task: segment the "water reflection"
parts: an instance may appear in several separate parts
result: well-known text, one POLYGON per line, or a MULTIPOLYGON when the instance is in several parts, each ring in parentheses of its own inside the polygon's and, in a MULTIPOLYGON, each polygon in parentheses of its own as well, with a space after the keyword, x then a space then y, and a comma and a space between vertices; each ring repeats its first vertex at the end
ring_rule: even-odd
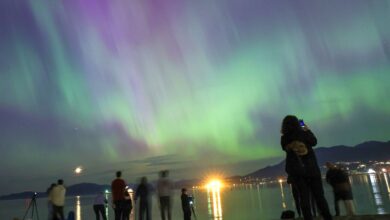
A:
MULTIPOLYGON (((108 214, 109 210, 108 209, 108 205, 106 205, 105 208, 105 214, 107 219, 109 219, 108 214)), ((105 194, 105 196, 106 201, 110 201, 108 199, 108 194, 109 196, 108 190, 106 190, 104 196, 105 194)))
POLYGON ((282 208, 285 209, 287 208, 285 196, 283 185, 283 180, 279 180, 280 190, 281 190, 282 208))
POLYGON ((383 202, 379 186, 378 187, 378 182, 376 174, 372 173, 370 174, 369 175, 370 183, 371 185, 374 197, 374 200, 377 207, 377 213, 380 214, 385 214, 385 211, 383 206, 383 202))
POLYGON ((207 189, 207 193, 208 207, 209 215, 213 217, 211 218, 214 219, 222 220, 222 209, 220 191, 220 187, 212 187, 207 189))
POLYGON ((81 220, 81 207, 80 207, 81 205, 80 200, 80 196, 76 196, 76 209, 75 207, 76 213, 76 220, 81 220))
POLYGON ((384 176, 385 181, 387 192, 390 200, 390 189, 388 177, 387 175, 389 174, 385 173, 383 174, 384 176))
POLYGON ((260 185, 257 185, 257 193, 259 204, 260 211, 264 210, 263 209, 262 199, 260 189, 260 185))

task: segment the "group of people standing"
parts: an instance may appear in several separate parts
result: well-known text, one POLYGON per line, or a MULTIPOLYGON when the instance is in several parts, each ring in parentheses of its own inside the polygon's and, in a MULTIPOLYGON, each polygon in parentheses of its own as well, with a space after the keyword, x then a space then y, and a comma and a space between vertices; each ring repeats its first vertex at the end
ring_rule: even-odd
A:
MULTIPOLYGON (((305 123, 299 120, 296 116, 288 115, 283 119, 281 131, 281 144, 282 148, 286 153, 286 160, 285 169, 288 176, 288 182, 291 186, 299 217, 303 215, 304 220, 312 220, 316 213, 316 208, 318 208, 320 215, 326 220, 333 220, 324 193, 322 182, 321 172, 313 148, 317 143, 316 137, 305 123)), ((326 175, 326 181, 333 187, 336 216, 340 215, 338 202, 343 200, 348 215, 354 215, 353 200, 351 187, 347 173, 333 164, 327 163, 328 171, 326 175)), ((122 171, 116 171, 116 178, 111 182, 112 200, 112 204, 115 214, 115 220, 129 220, 133 205, 132 199, 128 191, 127 184, 122 178, 122 171)), ((173 182, 168 178, 169 172, 166 170, 162 170, 157 183, 157 192, 161 215, 161 220, 172 220, 172 203, 171 198, 174 187, 173 182)), ((49 200, 48 206, 49 210, 49 219, 54 220, 64 220, 64 206, 66 189, 63 184, 63 180, 59 179, 56 184, 53 183, 47 192, 49 200)), ((146 177, 142 177, 140 183, 135 191, 135 204, 139 202, 138 220, 151 220, 151 196, 155 190, 148 182, 146 177)), ((95 198, 93 209, 96 215, 96 219, 100 220, 100 216, 105 220, 107 219, 105 209, 107 201, 103 192, 95 198)), ((182 193, 181 197, 184 220, 191 220, 191 200, 187 193, 187 189, 182 189, 182 193)))
MULTIPOLYGON (((116 171, 116 179, 113 180, 111 186, 113 207, 115 214, 115 220, 128 220, 133 209, 131 196, 129 194, 126 182, 122 178, 122 171, 116 171)), ((161 219, 164 220, 172 220, 172 197, 174 186, 173 182, 169 178, 169 170, 164 170, 160 172, 160 176, 157 182, 157 192, 160 209, 161 219)), ((148 181, 146 177, 142 177, 140 183, 135 190, 134 203, 139 205, 138 215, 140 220, 151 220, 151 197, 155 190, 151 184, 148 181)), ((182 195, 181 195, 183 214, 185 220, 190 220, 191 218, 190 198, 187 194, 187 190, 182 188, 182 195)), ((95 211, 98 220, 99 220, 99 213, 95 211)), ((103 219, 106 220, 105 213, 103 219)))
MULTIPOLYGON (((282 148, 286 153, 286 160, 285 169, 288 176, 288 182, 291 186, 297 210, 299 216, 303 215, 304 220, 312 220, 316 213, 316 208, 318 208, 320 215, 326 220, 332 220, 328 205, 324 193, 321 174, 313 148, 317 144, 317 140, 315 136, 303 121, 292 115, 288 115, 283 119, 281 131, 281 144, 282 148)), ((345 201, 346 209, 348 215, 354 215, 351 186, 349 182, 348 176, 344 171, 329 163, 328 166, 327 181, 333 188, 335 199, 336 216, 340 215, 338 203, 339 199, 345 201)))
MULTIPOLYGON (((116 171, 116 178, 111 182, 112 206, 114 210, 115 220, 129 220, 133 207, 133 202, 127 184, 122 178, 122 171, 116 171)), ((64 209, 66 190, 63 179, 59 179, 57 183, 53 183, 47 190, 48 200, 48 220, 65 220, 64 213, 64 209)), ((157 183, 157 192, 161 215, 161 220, 172 220, 172 202, 171 200, 174 188, 173 182, 168 178, 169 172, 167 169, 160 172, 160 176, 157 183)), ((152 219, 151 210, 151 197, 155 190, 148 182, 146 177, 142 177, 140 182, 135 191, 134 204, 139 204, 138 219, 141 220, 145 219, 148 220, 152 219)), ((106 208, 108 203, 105 193, 102 191, 94 198, 93 209, 97 220, 107 220, 106 208)), ((182 203, 182 207, 185 220, 191 220, 191 200, 186 189, 182 189, 182 193, 181 197, 182 203)), ((70 212, 68 218, 69 219, 74 219, 74 212, 70 212)))

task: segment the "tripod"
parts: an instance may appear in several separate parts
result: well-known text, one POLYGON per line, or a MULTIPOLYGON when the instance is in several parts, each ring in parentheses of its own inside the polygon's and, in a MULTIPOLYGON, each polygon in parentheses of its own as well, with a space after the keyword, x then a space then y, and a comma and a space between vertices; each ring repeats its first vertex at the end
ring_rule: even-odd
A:
POLYGON ((38 207, 37 209, 36 198, 37 193, 34 193, 27 209, 24 215, 23 220, 25 220, 26 217, 30 210, 31 214, 31 215, 30 219, 33 220, 34 218, 34 212, 36 212, 36 216, 38 220, 39 220, 38 207))

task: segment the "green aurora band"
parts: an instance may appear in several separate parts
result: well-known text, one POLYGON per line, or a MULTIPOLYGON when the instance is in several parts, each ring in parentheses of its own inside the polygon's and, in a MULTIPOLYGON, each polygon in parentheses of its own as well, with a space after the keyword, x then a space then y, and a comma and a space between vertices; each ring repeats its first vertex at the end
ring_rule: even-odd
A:
POLYGON ((196 164, 200 171, 205 166, 232 166, 228 174, 235 172, 241 174, 257 169, 267 161, 274 161, 284 155, 279 146, 279 134, 281 119, 287 114, 295 114, 303 118, 318 136, 320 147, 342 144, 352 145, 369 140, 389 140, 390 122, 390 2, 385 0, 369 1, 236 1, 232 0, 210 1, 173 0, 169 1, 136 0, 132 1, 90 0, 47 1, 43 0, 25 1, 4 0, 0 4, 0 73, 0 128, 1 150, 5 160, 0 172, 8 174, 13 181, 29 180, 34 177, 37 183, 51 178, 57 173, 65 173, 80 164, 95 171, 85 175, 85 180, 106 181, 111 178, 111 168, 125 169, 128 176, 137 177, 142 174, 151 174, 161 168, 177 170, 177 177, 187 177, 189 168, 196 164), (258 167, 241 165, 249 161, 258 161, 258 167), (23 171, 27 166, 33 170, 27 176, 23 171))

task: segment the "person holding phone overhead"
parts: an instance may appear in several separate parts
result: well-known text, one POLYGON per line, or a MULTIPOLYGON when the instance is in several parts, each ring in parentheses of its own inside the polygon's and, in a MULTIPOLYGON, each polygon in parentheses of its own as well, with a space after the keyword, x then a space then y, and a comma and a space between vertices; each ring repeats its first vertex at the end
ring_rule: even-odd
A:
POLYGON ((310 194, 312 195, 321 214, 325 220, 330 220, 332 219, 327 202, 324 195, 320 170, 312 147, 317 144, 317 140, 315 136, 303 121, 292 115, 288 115, 283 119, 281 131, 282 134, 281 139, 281 144, 282 148, 286 153, 286 164, 285 169, 292 182, 297 188, 299 191, 300 205, 304 220, 312 220, 313 218, 311 211, 310 198, 310 194))

